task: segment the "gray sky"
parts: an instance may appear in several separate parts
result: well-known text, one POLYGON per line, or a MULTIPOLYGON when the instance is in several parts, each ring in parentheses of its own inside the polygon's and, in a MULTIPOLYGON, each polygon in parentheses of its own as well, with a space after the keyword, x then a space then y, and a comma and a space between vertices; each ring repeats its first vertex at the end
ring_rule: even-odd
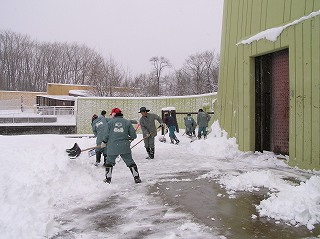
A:
POLYGON ((40 41, 77 43, 84 44, 100 53, 105 57, 111 56, 125 68, 129 68, 133 74, 150 72, 151 66, 149 59, 153 56, 163 56, 169 59, 176 68, 180 68, 187 57, 192 54, 206 50, 213 50, 220 51, 221 30, 223 10, 223 0, 0 0, 0 30, 10 30, 17 33, 27 34, 33 39, 40 41))

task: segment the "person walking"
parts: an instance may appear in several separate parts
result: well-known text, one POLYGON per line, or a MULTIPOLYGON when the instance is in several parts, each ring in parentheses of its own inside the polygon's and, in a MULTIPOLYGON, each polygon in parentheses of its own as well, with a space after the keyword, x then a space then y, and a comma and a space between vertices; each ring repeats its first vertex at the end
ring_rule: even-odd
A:
POLYGON ((195 129, 197 125, 197 124, 191 115, 191 113, 188 113, 186 117, 184 117, 184 122, 186 129, 185 131, 187 135, 191 137, 191 136, 195 136, 195 129))
POLYGON ((106 177, 104 181, 105 182, 110 184, 111 183, 113 167, 116 163, 115 160, 120 154, 120 156, 130 170, 134 178, 135 183, 141 183, 140 174, 139 176, 138 168, 135 162, 132 157, 132 154, 130 146, 131 141, 137 138, 136 132, 130 121, 124 118, 122 113, 119 108, 112 109, 113 118, 107 122, 106 128, 104 132, 103 141, 101 145, 102 148, 106 148, 107 156, 105 168, 107 169, 105 173, 106 177))
MULTIPOLYGON (((91 123, 93 134, 95 135, 96 139, 96 145, 99 146, 100 146, 103 140, 103 133, 106 127, 106 125, 109 119, 105 118, 106 112, 105 110, 102 110, 100 116, 94 115, 93 114, 92 121, 92 125, 91 123)), ((95 149, 96 153, 96 161, 94 165, 97 166, 100 164, 102 154, 104 157, 104 163, 105 165, 106 157, 106 153, 105 149, 99 148, 97 148, 95 149)))
POLYGON ((165 116, 164 121, 167 126, 169 130, 169 135, 171 142, 171 144, 174 144, 174 139, 176 142, 177 145, 180 142, 176 136, 175 133, 176 129, 176 125, 175 120, 171 115, 171 114, 167 112, 166 114, 165 112, 165 116))
POLYGON ((201 139, 202 134, 203 135, 205 140, 207 137, 207 130, 206 130, 208 126, 209 120, 210 122, 211 117, 208 113, 203 111, 203 109, 199 109, 198 112, 197 116, 198 132, 198 139, 201 139))
POLYGON ((155 123, 156 119, 159 123, 162 128, 164 126, 161 117, 156 114, 152 113, 147 113, 151 110, 146 109, 146 107, 141 107, 139 113, 142 115, 139 121, 141 129, 143 133, 144 142, 146 150, 149 156, 145 159, 154 159, 155 149, 155 144, 154 139, 157 134, 157 129, 155 123))

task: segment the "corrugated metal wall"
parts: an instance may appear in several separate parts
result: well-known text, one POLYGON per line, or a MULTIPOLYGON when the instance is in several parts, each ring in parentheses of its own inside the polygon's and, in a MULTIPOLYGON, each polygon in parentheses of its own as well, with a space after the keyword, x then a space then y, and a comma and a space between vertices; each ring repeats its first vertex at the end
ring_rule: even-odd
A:
POLYGON ((290 116, 290 133, 289 140, 290 164, 305 168, 315 168, 320 169, 320 126, 319 122, 320 116, 320 41, 320 15, 316 16, 285 29, 274 43, 265 39, 246 44, 236 44, 243 40, 267 29, 281 26, 320 10, 320 0, 224 0, 224 14, 221 47, 221 59, 219 79, 219 91, 216 110, 221 126, 232 136, 236 136, 241 150, 254 150, 255 139, 255 86, 254 57, 288 48, 289 52, 290 116))

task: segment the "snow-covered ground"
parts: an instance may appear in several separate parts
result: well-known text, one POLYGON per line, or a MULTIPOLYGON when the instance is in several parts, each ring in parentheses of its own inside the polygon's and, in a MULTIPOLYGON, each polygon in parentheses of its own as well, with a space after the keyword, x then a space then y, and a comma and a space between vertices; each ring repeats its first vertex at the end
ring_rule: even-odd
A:
MULTIPOLYGON (((65 149, 72 147, 76 141, 82 149, 95 145, 95 138, 73 138, 57 135, 0 136, 1 165, 0 180, 0 238, 6 239, 17 238, 60 238, 57 233, 65 229, 66 216, 78 209, 91 210, 90 205, 111 201, 116 194, 121 200, 118 208, 106 208, 105 213, 116 209, 124 223, 107 233, 95 230, 79 231, 72 231, 72 221, 68 230, 73 236, 64 238, 130 238, 121 235, 149 230, 149 235, 143 238, 224 238, 223 236, 208 230, 205 226, 193 222, 189 215, 175 212, 149 194, 148 187, 164 180, 170 175, 174 175, 179 172, 206 172, 194 180, 205 178, 211 178, 219 183, 226 191, 226 196, 231 198, 236 197, 236 192, 258 190, 263 187, 269 189, 269 197, 263 200, 256 207, 256 214, 251 217, 267 217, 283 221, 292 226, 303 225, 310 230, 320 222, 320 177, 318 171, 304 171, 288 167, 283 160, 279 160, 271 152, 259 153, 239 151, 235 139, 227 138, 227 134, 220 129, 218 122, 214 122, 207 140, 197 140, 191 143, 189 138, 182 136, 183 132, 177 135, 181 142, 177 145, 156 141, 156 156, 154 160, 145 160, 146 153, 142 142, 133 148, 133 156, 138 166, 142 181, 142 184, 135 184, 129 170, 120 159, 114 169, 112 183, 104 184, 104 167, 94 167, 95 157, 89 157, 85 151, 76 159, 69 159, 65 149), (158 217, 157 221, 164 221, 156 226, 150 223, 149 217, 158 217), (296 178, 296 184, 284 179, 286 177, 296 178), (158 214, 153 212, 163 212, 158 214)), ((78 219, 77 224, 89 226, 87 221, 78 219)), ((132 144, 142 138, 140 136, 132 144)))

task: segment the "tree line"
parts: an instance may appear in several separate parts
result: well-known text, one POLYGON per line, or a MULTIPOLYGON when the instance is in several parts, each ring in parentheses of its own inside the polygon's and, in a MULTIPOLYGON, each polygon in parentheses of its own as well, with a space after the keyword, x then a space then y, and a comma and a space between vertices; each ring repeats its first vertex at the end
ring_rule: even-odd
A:
POLYGON ((143 73, 133 76, 111 57, 107 59, 85 45, 72 44, 55 42, 56 43, 39 42, 30 38, 29 36, 9 31, 0 31, 0 90, 13 91, 25 91, 46 92, 47 83, 93 85, 92 95, 97 96, 142 96, 181 95, 191 95, 215 92, 218 90, 219 55, 213 51, 206 51, 190 55, 185 61, 183 65, 180 69, 175 69, 168 59, 162 56, 154 56, 150 58, 151 70, 147 73, 143 73), (120 91, 114 89, 127 89, 120 91))

